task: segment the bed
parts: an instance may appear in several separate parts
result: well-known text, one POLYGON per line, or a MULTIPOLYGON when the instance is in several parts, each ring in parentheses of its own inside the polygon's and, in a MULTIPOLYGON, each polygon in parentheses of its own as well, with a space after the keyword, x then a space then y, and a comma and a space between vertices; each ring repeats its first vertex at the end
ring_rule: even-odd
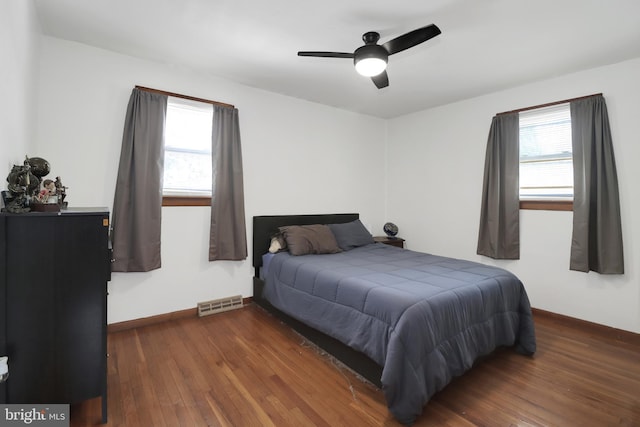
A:
POLYGON ((523 285, 516 276, 506 270, 473 262, 417 252, 375 242, 360 222, 357 213, 356 214, 258 216, 253 218, 254 301, 278 316, 304 335, 367 379, 382 388, 391 414, 403 424, 413 424, 430 398, 455 378, 470 369, 478 358, 488 355, 498 347, 507 346, 524 355, 533 355, 536 349, 534 326, 528 298, 523 285), (275 236, 288 248, 273 254, 268 253, 275 236))

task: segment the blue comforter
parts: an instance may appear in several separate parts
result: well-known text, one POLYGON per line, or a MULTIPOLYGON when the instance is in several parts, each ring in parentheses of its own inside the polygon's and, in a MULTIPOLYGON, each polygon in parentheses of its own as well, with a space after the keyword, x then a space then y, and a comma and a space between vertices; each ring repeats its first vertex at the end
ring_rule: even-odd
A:
POLYGON ((426 402, 453 379, 471 368, 475 360, 501 346, 513 346, 521 353, 531 355, 536 349, 534 327, 528 298, 522 283, 511 273, 502 269, 472 262, 420 253, 377 243, 336 254, 293 256, 286 252, 278 253, 272 258, 266 275, 263 296, 276 308, 364 353, 383 367, 381 382, 390 412, 402 423, 411 424, 421 413, 426 402))

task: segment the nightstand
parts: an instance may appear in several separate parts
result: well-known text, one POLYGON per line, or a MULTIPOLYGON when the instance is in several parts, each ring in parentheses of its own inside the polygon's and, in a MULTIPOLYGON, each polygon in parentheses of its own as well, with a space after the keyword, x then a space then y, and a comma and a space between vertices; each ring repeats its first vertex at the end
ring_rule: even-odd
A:
POLYGON ((404 248, 404 245, 405 239, 397 237, 394 238, 386 236, 375 236, 373 241, 401 248, 404 248))

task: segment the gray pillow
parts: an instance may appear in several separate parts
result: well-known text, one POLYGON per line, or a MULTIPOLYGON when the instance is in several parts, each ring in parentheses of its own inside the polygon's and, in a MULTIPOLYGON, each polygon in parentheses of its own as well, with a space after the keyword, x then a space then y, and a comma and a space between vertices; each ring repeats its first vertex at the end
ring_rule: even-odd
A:
POLYGON ((338 245, 344 252, 360 246, 375 243, 373 237, 359 219, 348 223, 340 224, 329 224, 329 227, 334 235, 338 245))
POLYGON ((288 226, 278 228, 283 234, 286 244, 291 255, 322 254, 328 254, 342 252, 333 234, 327 225, 317 224, 312 225, 288 226))

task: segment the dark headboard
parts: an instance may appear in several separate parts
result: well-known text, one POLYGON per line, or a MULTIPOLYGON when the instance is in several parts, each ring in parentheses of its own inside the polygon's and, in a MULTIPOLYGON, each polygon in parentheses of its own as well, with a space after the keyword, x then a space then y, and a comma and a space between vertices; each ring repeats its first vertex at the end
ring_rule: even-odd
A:
POLYGON ((253 265, 257 276, 262 263, 262 255, 268 251, 272 236, 278 231, 278 227, 289 225, 331 224, 336 223, 346 223, 359 219, 359 214, 355 213, 345 213, 341 214, 293 215, 279 215, 253 216, 253 265))

